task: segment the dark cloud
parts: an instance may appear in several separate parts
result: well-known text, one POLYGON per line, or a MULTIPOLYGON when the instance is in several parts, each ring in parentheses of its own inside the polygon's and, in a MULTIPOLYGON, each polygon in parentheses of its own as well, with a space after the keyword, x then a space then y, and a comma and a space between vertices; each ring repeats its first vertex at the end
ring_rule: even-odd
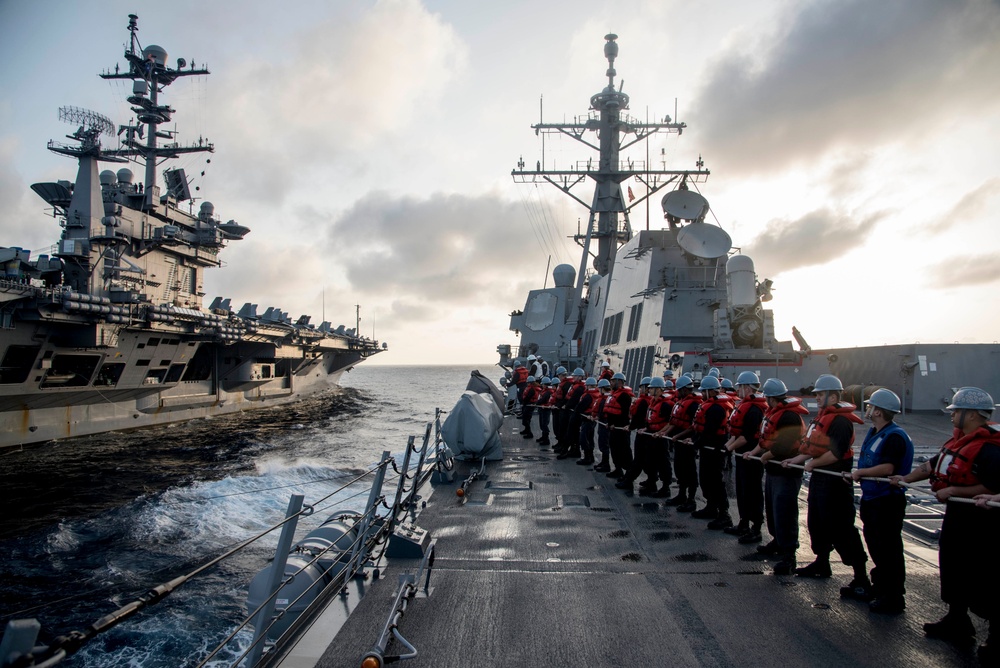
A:
POLYGON ((744 42, 714 62, 692 110, 705 157, 732 170, 752 171, 779 169, 836 148, 866 149, 889 138, 906 140, 919 132, 935 132, 935 126, 960 113, 988 115, 1000 99, 1000 39, 1000 4, 986 0, 887 0, 880 2, 831 0, 807 4, 788 24, 754 42, 744 42))
POLYGON ((971 256, 965 256, 950 259, 932 266, 928 270, 926 285, 940 289, 953 289, 957 287, 983 285, 995 282, 1000 280, 1000 274, 997 270, 1000 265, 1000 251, 971 256))
POLYGON ((763 231, 744 251, 754 259, 759 274, 773 275, 801 267, 825 264, 863 245, 885 213, 876 213, 860 220, 826 209, 822 209, 808 213, 795 221, 771 220, 763 231))
POLYGON ((988 180, 975 189, 965 194, 955 205, 952 209, 939 219, 928 224, 923 229, 928 233, 935 234, 951 231, 966 221, 978 218, 988 211, 989 204, 1000 195, 1000 177, 995 177, 988 180))

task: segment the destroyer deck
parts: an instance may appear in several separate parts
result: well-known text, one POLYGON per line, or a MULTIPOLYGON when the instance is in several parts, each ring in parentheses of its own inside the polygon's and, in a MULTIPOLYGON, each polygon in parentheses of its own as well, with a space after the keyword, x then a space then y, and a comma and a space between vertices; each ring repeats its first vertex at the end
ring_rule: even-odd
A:
MULTIPOLYGON (((906 534, 908 610, 897 618, 870 614, 865 604, 839 598, 839 587, 850 581, 850 569, 834 559, 834 577, 825 581, 771 575, 770 563, 730 536, 706 529, 706 524, 654 500, 616 490, 613 480, 569 460, 557 461, 553 452, 517 435, 520 423, 508 416, 503 427, 505 460, 487 466, 485 478, 475 481, 463 502, 454 495, 458 485, 438 485, 415 520, 437 540, 430 596, 414 598, 399 626, 400 633, 417 648, 419 656, 400 665, 445 667, 655 665, 714 666, 962 666, 974 661, 974 649, 960 650, 944 642, 924 639, 921 624, 938 619, 946 609, 939 597, 935 546, 906 534)), ((378 637, 392 606, 399 573, 418 569, 415 561, 396 560, 388 565, 340 630, 321 618, 282 666, 357 666, 378 637)), ((903 422, 922 451, 934 450, 948 432, 947 419, 939 416, 906 416, 903 422)), ((799 564, 811 562, 802 500, 799 564)), ((391 642, 387 655, 403 650, 391 642)))

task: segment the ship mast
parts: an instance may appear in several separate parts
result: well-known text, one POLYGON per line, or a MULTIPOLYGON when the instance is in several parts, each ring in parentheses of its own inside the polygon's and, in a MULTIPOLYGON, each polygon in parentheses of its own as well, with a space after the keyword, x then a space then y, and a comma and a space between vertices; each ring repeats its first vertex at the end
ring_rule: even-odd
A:
POLYGON ((669 183, 703 182, 711 172, 703 169, 700 159, 696 170, 651 170, 646 162, 629 160, 624 162, 619 158, 622 151, 660 132, 681 134, 686 125, 666 116, 662 122, 641 122, 623 113, 629 109, 629 96, 622 91, 622 82, 616 87, 614 62, 618 54, 617 35, 607 34, 604 52, 609 64, 607 71, 608 83, 604 89, 591 97, 591 112, 583 122, 578 118, 574 123, 540 123, 532 126, 537 134, 564 134, 598 152, 596 164, 592 160, 578 161, 573 168, 566 170, 547 169, 540 161, 534 171, 525 171, 523 159, 511 174, 516 183, 550 183, 590 211, 586 234, 578 234, 573 237, 584 249, 576 284, 577 302, 582 297, 585 280, 586 261, 592 240, 597 241, 597 251, 593 261, 594 270, 601 276, 611 273, 618 248, 631 238, 630 211, 669 183), (633 177, 646 186, 646 193, 629 202, 623 197, 621 183, 633 177), (595 182, 593 197, 589 204, 570 190, 589 178, 595 182), (599 140, 596 144, 587 136, 587 132, 596 132, 599 140))
POLYGON ((154 44, 143 50, 138 40, 137 15, 130 14, 128 29, 131 34, 130 46, 124 55, 129 64, 127 72, 106 72, 99 75, 104 79, 130 79, 134 81, 132 95, 127 98, 140 123, 146 125, 144 146, 140 141, 143 136, 142 126, 123 126, 120 132, 126 132, 121 149, 103 152, 101 156, 141 157, 145 164, 144 182, 145 194, 143 209, 150 210, 156 205, 156 185, 155 170, 159 159, 174 158, 187 153, 214 152, 214 144, 201 141, 196 145, 181 146, 175 142, 158 147, 158 139, 173 139, 175 132, 158 129, 159 125, 169 122, 176 109, 158 103, 159 92, 179 78, 183 77, 210 74, 207 68, 197 69, 193 63, 190 68, 184 69, 187 64, 181 57, 177 62, 177 70, 166 66, 167 52, 154 44))

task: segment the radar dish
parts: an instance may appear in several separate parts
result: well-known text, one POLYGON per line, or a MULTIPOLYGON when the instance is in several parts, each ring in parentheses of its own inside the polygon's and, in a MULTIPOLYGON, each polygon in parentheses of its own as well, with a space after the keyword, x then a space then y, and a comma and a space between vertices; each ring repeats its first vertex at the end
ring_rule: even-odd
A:
POLYGON ((732 247, 731 237, 721 228, 701 222, 695 222, 684 227, 678 232, 677 239, 678 244, 687 252, 695 256, 707 259, 712 259, 724 256, 732 247))
POLYGON ((708 211, 709 207, 708 200, 695 191, 680 189, 667 193, 662 200, 662 206, 664 213, 678 219, 693 221, 701 220, 708 211))

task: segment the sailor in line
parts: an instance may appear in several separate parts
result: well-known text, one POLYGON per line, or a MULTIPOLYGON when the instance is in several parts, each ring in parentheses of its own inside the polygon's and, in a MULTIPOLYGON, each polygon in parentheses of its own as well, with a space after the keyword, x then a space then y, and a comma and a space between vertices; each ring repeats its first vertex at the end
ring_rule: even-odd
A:
POLYGON ((579 440, 581 456, 575 463, 579 465, 589 465, 594 463, 594 425, 593 416, 602 399, 600 391, 597 386, 597 379, 593 377, 588 377, 585 382, 586 391, 580 399, 577 408, 581 416, 579 423, 579 440))
POLYGON ((772 378, 765 381, 761 389, 769 407, 762 420, 759 442, 754 450, 743 455, 744 459, 759 456, 765 467, 765 516, 768 531, 773 539, 768 543, 757 547, 758 554, 779 556, 779 561, 773 566, 774 575, 789 575, 794 571, 796 564, 796 551, 799 545, 798 496, 802 481, 802 469, 784 467, 781 462, 795 457, 806 430, 802 415, 808 414, 800 399, 787 397, 787 387, 780 379, 772 378))
POLYGON ((903 489, 885 482, 864 479, 871 478, 906 475, 911 471, 914 451, 912 441, 906 432, 892 421, 901 410, 901 401, 895 393, 883 388, 875 391, 866 402, 865 415, 872 424, 863 442, 857 468, 852 474, 853 481, 859 482, 862 493, 860 509, 864 538, 874 565, 871 571, 871 589, 866 588, 863 582, 851 584, 841 589, 841 596, 870 601, 869 608, 873 613, 898 614, 905 609, 905 565, 902 536, 906 502, 903 489))
POLYGON ((534 438, 531 428, 531 422, 538 399, 541 393, 540 386, 535 376, 529 375, 526 380, 525 386, 521 394, 522 408, 521 416, 522 430, 520 433, 524 438, 534 438))
MULTIPOLYGON (((1000 578, 997 573, 996 556, 1000 551, 1000 513, 986 512, 972 504, 947 503, 939 540, 939 570, 941 581, 941 599, 949 605, 948 613, 940 621, 924 624, 925 635, 965 646, 975 643, 975 629, 969 616, 969 611, 989 621, 989 637, 979 649, 980 661, 986 665, 1000 665, 1000 578)), ((950 497, 971 498, 1000 491, 1000 424, 990 421, 995 406, 992 396, 978 387, 963 387, 956 392, 949 407, 954 433, 936 456, 908 474, 891 478, 892 484, 909 483, 930 478, 938 501, 947 502, 950 497)))
MULTIPOLYGON (((854 578, 849 587, 871 590, 866 568, 867 557, 855 524, 856 512, 853 495, 853 484, 848 484, 847 480, 830 475, 813 475, 810 479, 807 498, 807 525, 810 537, 810 546, 816 557, 813 562, 794 571, 800 577, 831 578, 830 554, 835 548, 843 562, 854 569, 854 578)), ((863 420, 855 414, 856 406, 840 399, 844 388, 838 377, 825 373, 817 379, 814 388, 818 409, 818 413, 809 426, 798 456, 786 461, 781 465, 804 464, 806 473, 818 469, 849 474, 853 466, 854 423, 863 424, 863 420)))
POLYGON ((743 544, 759 543, 762 539, 761 529, 763 522, 764 507, 763 486, 764 465, 756 460, 744 459, 741 455, 755 449, 759 440, 760 427, 767 405, 765 397, 758 392, 760 381, 756 373, 744 370, 737 378, 736 389, 739 400, 728 420, 729 438, 725 446, 728 452, 736 452, 734 479, 739 520, 736 526, 725 528, 727 534, 738 536, 739 542, 743 544))
POLYGON ((650 442, 650 455, 655 475, 663 483, 659 490, 654 490, 651 495, 658 498, 670 498, 670 487, 673 476, 669 445, 669 441, 663 435, 669 426, 670 418, 674 404, 674 398, 673 391, 667 392, 668 383, 662 378, 652 378, 650 382, 650 402, 646 416, 647 430, 650 442))
POLYGON ((541 446, 546 446, 550 444, 549 436, 550 430, 551 409, 553 402, 553 391, 552 382, 550 378, 543 376, 540 382, 541 391, 536 402, 539 408, 538 415, 538 420, 541 437, 535 440, 541 446))
POLYGON ((611 384, 609 379, 599 379, 598 388, 601 394, 594 415, 596 425, 596 440, 598 449, 602 456, 601 462, 595 467, 593 471, 609 474, 611 470, 609 435, 604 409, 611 396, 611 384))
POLYGON ((619 489, 633 490, 633 486, 640 474, 645 473, 647 477, 640 484, 640 495, 649 495, 649 488, 656 489, 656 473, 651 471, 651 464, 648 453, 649 442, 644 430, 646 426, 646 415, 649 404, 649 398, 648 389, 651 377, 644 377, 640 382, 639 394, 634 398, 630 405, 628 427, 630 435, 634 435, 632 463, 615 485, 619 489))
POLYGON ((724 480, 724 464, 729 452, 724 447, 727 440, 727 426, 732 407, 728 396, 722 390, 721 382, 717 376, 709 375, 701 380, 700 389, 704 398, 697 410, 693 421, 694 439, 693 443, 700 459, 699 467, 699 483, 707 506, 693 512, 691 516, 698 519, 709 519, 708 529, 721 530, 732 526, 724 480))
POLYGON ((693 422, 701 400, 701 395, 694 392, 693 381, 690 376, 682 375, 676 382, 676 401, 673 407, 669 425, 664 435, 672 440, 674 447, 674 469, 678 486, 678 494, 667 501, 667 505, 675 505, 680 512, 693 512, 696 508, 695 498, 698 482, 698 478, 694 447, 688 442, 683 440, 693 434, 693 422))
POLYGON ((632 463, 632 453, 628 430, 629 412, 632 399, 632 393, 630 389, 625 387, 625 375, 619 372, 613 375, 611 381, 611 394, 605 403, 603 410, 609 430, 609 443, 612 461, 615 467, 608 475, 615 478, 622 478, 632 463))

